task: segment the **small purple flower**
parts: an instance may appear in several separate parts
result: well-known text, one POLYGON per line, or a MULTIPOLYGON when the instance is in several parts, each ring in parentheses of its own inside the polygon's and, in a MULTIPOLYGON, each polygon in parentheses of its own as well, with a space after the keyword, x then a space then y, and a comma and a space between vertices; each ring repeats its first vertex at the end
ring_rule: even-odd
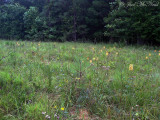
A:
POLYGON ((136 78, 136 76, 133 76, 133 78, 136 78))

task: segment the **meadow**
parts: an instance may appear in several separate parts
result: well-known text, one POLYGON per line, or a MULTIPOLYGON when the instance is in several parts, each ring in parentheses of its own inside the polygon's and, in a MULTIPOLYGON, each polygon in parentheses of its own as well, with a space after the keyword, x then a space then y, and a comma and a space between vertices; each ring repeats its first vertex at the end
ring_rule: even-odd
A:
POLYGON ((87 43, 73 43, 67 42, 63 43, 47 42, 5 41, 1 40, 0 43, 0 120, 79 120, 147 120, 160 120, 160 48, 156 48, 145 46, 126 46, 122 44, 107 44, 101 43, 97 44, 87 43))

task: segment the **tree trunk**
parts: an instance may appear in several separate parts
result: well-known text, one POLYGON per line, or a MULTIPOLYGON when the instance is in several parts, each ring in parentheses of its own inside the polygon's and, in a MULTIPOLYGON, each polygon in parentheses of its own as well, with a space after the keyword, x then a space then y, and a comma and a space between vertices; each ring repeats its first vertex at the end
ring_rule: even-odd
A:
POLYGON ((76 8, 77 6, 75 1, 73 0, 72 0, 73 6, 73 40, 76 41, 77 41, 77 12, 76 8))
POLYGON ((76 18, 76 10, 74 8, 74 31, 73 35, 74 41, 77 41, 77 30, 76 23, 77 25, 76 21, 77 23, 76 18))
POLYGON ((114 39, 115 38, 111 37, 110 36, 109 43, 113 43, 114 39))
POLYGON ((142 39, 141 39, 140 35, 137 35, 137 44, 139 45, 143 45, 144 44, 144 40, 142 39))

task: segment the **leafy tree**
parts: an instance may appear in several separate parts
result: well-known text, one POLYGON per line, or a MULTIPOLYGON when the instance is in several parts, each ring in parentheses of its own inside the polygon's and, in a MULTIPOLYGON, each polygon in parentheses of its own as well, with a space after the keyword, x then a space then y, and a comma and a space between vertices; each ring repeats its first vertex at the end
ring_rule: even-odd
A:
MULTIPOLYGON (((22 39, 35 40, 68 41, 75 41, 79 40, 84 41, 89 40, 94 42, 101 41, 125 41, 129 43, 139 43, 137 44, 149 43, 160 42, 160 12, 160 6, 151 6, 151 0, 146 0, 144 5, 138 0, 101 0, 0 0, 0 38, 9 39, 22 39), (129 7, 129 3, 134 4, 129 7)), ((156 0, 159 2, 160 4, 160 0, 156 0)), ((152 1, 153 3, 157 1, 152 1)))
POLYGON ((0 7, 0 37, 6 39, 16 39, 23 38, 24 36, 24 30, 23 19, 23 15, 26 10, 26 9, 18 4, 6 4, 1 6, 0 7))
POLYGON ((92 0, 91 3, 91 4, 87 11, 88 13, 86 17, 86 23, 89 29, 89 31, 88 31, 90 34, 89 38, 94 40, 95 41, 101 40, 104 39, 104 30, 105 22, 103 21, 104 17, 107 17, 110 10, 110 4, 109 6, 110 1, 102 0, 92 0))
POLYGON ((157 7, 153 6, 148 6, 150 5, 143 6, 136 1, 132 1, 134 4, 134 6, 126 6, 125 3, 121 2, 122 1, 118 1, 113 5, 111 6, 115 9, 112 10, 107 18, 105 18, 106 26, 105 25, 106 28, 105 35, 110 37, 111 40, 116 40, 114 39, 120 40, 124 40, 128 42, 129 43, 139 43, 137 44, 152 43, 160 40, 158 35, 160 32, 160 23, 156 21, 158 21, 160 20, 159 13, 160 8, 158 5, 157 7))
POLYGON ((26 36, 24 37, 27 39, 33 39, 35 40, 40 39, 44 39, 44 35, 43 32, 45 31, 43 31, 45 28, 45 24, 43 23, 45 23, 43 19, 43 17, 42 19, 39 15, 38 9, 35 7, 29 7, 31 8, 27 10, 24 14, 24 23, 26 36))

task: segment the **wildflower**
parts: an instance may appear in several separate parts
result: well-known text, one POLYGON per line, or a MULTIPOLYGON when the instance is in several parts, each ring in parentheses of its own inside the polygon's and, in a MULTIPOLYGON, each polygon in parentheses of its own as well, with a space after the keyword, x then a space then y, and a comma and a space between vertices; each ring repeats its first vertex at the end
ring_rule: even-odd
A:
POLYGON ((160 52, 159 55, 160 57, 160 52))
POLYGON ((101 53, 103 50, 100 50, 101 53))
POLYGON ((89 57, 86 59, 89 60, 89 57))
POLYGON ((134 115, 138 116, 140 114, 137 113, 134 115))
POLYGON ((136 78, 136 76, 133 76, 133 78, 136 78))
POLYGON ((94 66, 93 62, 92 64, 91 62, 91 66, 94 66))
POLYGON ((93 58, 93 60, 96 60, 96 58, 93 58))
POLYGON ((42 112, 43 115, 47 114, 45 113, 47 112, 42 112))
POLYGON ((54 108, 57 108, 57 106, 54 106, 54 108))
POLYGON ((54 114, 54 117, 57 117, 57 114, 54 114))
POLYGON ((118 55, 118 52, 116 52, 116 55, 118 55))
POLYGON ((103 48, 105 49, 105 45, 103 48))
POLYGON ((154 52, 157 52, 155 49, 154 52))
POLYGON ((149 56, 151 56, 151 53, 149 53, 149 56))
POLYGON ((66 80, 66 83, 68 83, 68 80, 66 80))
POLYGON ((103 66, 101 67, 105 70, 109 70, 110 68, 110 66, 105 67, 107 66, 103 66))
POLYGON ((147 55, 146 58, 147 59, 148 59, 147 55))
POLYGON ((133 71, 133 64, 130 64, 129 66, 129 70, 132 71, 133 71))
POLYGON ((91 48, 94 50, 96 48, 91 48))
POLYGON ((76 49, 74 48, 73 46, 72 50, 76 49))
POLYGON ((92 60, 90 60, 90 63, 92 63, 92 60))
POLYGON ((64 111, 64 108, 62 106, 61 110, 64 111))
POLYGON ((46 119, 50 119, 51 117, 48 115, 45 116, 46 119))
POLYGON ((77 81, 78 80, 81 79, 76 77, 77 81))
POLYGON ((20 45, 17 41, 17 44, 16 42, 17 46, 21 46, 20 45))
POLYGON ((106 52, 106 56, 110 55, 108 54, 110 53, 106 52))
POLYGON ((96 59, 98 62, 98 57, 96 59))

